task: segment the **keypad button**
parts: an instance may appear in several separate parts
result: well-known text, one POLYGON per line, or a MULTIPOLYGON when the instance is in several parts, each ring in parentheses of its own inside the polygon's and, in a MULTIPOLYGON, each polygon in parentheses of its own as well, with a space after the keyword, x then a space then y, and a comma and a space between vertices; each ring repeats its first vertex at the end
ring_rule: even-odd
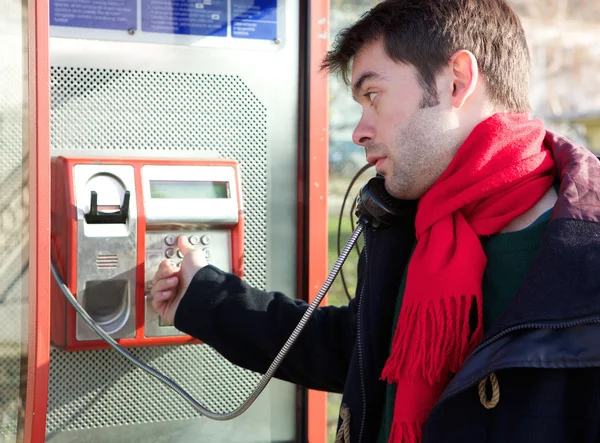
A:
POLYGON ((207 248, 203 249, 205 256, 206 259, 210 259, 211 257, 211 250, 210 248, 207 248))
POLYGON ((193 245, 197 245, 200 241, 200 237, 197 235, 193 235, 189 237, 189 242, 193 245))
POLYGON ((176 236, 172 235, 167 235, 164 240, 167 246, 172 246, 176 243, 177 239, 176 236))
POLYGON ((165 256, 168 258, 173 258, 171 257, 175 256, 176 252, 174 248, 168 248, 165 252, 165 256))
POLYGON ((183 254, 181 250, 177 250, 177 255, 179 258, 183 258, 183 254))
POLYGON ((202 235, 201 241, 203 245, 209 245, 211 243, 212 239, 210 235, 204 235, 203 237, 202 235))

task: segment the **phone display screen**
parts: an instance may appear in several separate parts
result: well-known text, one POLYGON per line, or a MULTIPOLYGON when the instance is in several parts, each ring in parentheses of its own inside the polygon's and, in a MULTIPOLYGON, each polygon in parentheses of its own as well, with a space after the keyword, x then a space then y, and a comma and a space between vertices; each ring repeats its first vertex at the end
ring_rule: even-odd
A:
POLYGON ((229 182, 207 181, 179 181, 175 180, 161 181, 149 181, 151 198, 158 199, 225 199, 230 198, 229 182))

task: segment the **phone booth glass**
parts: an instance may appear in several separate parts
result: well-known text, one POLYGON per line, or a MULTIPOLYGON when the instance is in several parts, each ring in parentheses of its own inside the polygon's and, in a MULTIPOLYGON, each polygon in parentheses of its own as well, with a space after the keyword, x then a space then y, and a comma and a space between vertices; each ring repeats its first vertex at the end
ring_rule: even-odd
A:
POLYGON ((29 231, 30 227, 29 212, 30 173, 29 168, 30 153, 29 149, 28 94, 28 69, 26 55, 28 51, 28 16, 25 2, 10 0, 3 3, 0 18, 0 175, 0 285, 0 381, 0 414, 2 418, 0 428, 0 442, 15 442, 23 438, 23 421, 26 405, 24 393, 30 381, 27 377, 28 324, 29 298, 29 231))

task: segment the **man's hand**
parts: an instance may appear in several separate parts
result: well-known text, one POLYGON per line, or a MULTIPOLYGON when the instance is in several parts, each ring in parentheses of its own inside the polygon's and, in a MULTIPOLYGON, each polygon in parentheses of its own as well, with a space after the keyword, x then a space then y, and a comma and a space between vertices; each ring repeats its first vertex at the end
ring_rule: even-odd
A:
POLYGON ((199 249, 195 249, 189 242, 187 237, 182 235, 178 239, 178 247, 184 256, 180 268, 168 260, 161 262, 155 275, 152 281, 151 295, 153 308, 169 323, 174 324, 174 319, 176 310, 192 279, 198 270, 207 265, 207 262, 203 251, 199 249))

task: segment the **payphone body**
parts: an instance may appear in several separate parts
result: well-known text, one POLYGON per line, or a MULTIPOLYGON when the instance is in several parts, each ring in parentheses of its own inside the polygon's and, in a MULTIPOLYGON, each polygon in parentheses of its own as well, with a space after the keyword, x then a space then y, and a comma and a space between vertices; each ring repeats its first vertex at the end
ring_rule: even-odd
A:
MULTIPOLYGON (((137 347, 194 343, 199 342, 168 324, 152 309, 149 294, 153 277, 160 262, 167 258, 178 264, 183 256, 177 248, 177 237, 184 234, 194 246, 203 250, 208 262, 224 270, 243 277, 243 212, 238 163, 230 160, 154 159, 69 158, 60 156, 54 159, 52 166, 52 241, 56 262, 67 286, 94 320, 122 346, 137 347)), ((58 286, 54 283, 52 291, 51 341, 54 346, 69 351, 103 349, 109 347, 85 322, 67 301, 58 286)))

